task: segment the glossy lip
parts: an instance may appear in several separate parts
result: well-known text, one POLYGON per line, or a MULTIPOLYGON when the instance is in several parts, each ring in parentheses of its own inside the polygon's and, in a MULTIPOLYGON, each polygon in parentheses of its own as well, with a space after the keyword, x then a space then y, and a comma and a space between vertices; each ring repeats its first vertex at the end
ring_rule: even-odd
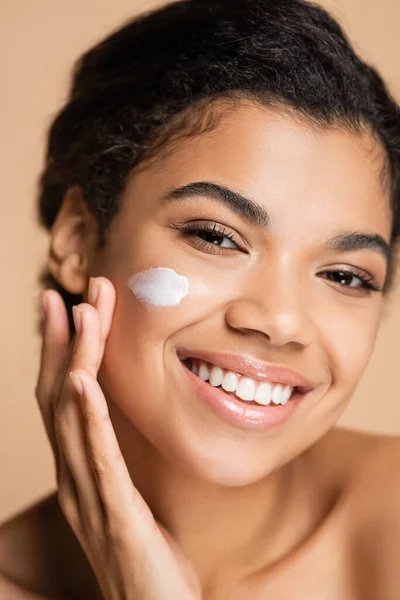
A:
POLYGON ((197 376, 181 361, 179 361, 182 369, 186 375, 188 383, 192 388, 195 394, 204 406, 209 409, 219 418, 232 425, 248 431, 265 431, 282 424, 288 420, 304 397, 302 393, 293 390, 290 400, 284 405, 271 405, 265 406, 244 401, 238 398, 235 394, 226 392, 218 387, 214 387, 197 376))
POLYGON ((178 358, 182 361, 191 358, 199 359, 219 367, 256 380, 263 381, 296 387, 299 393, 303 394, 311 390, 314 386, 306 377, 282 365, 264 362, 249 355, 237 355, 225 353, 202 351, 192 350, 182 347, 177 349, 178 358))

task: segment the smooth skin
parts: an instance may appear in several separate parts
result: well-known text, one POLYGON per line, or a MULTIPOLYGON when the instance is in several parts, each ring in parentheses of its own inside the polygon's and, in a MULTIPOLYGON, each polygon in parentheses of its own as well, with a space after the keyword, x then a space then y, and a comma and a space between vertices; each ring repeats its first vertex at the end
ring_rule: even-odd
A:
POLYGON ((73 311, 77 335, 70 363, 66 359, 68 348, 68 332, 66 311, 61 297, 55 292, 46 292, 45 301, 49 308, 44 338, 42 366, 37 389, 37 395, 58 467, 59 502, 66 517, 89 559, 105 599, 134 598, 146 600, 152 598, 195 600, 200 598, 200 585, 193 569, 165 528, 155 522, 153 515, 133 484, 123 458, 110 420, 106 401, 97 380, 98 369, 103 357, 104 347, 110 328, 115 301, 115 291, 111 283, 103 277, 97 283, 97 300, 93 305, 83 304, 73 311), (68 374, 65 379, 65 363, 68 374))
POLYGON ((331 272, 351 267, 383 286, 387 269, 383 255, 372 248, 342 252, 327 247, 328 237, 346 230, 368 231, 389 240, 391 221, 387 192, 382 179, 383 151, 370 134, 358 135, 337 129, 319 130, 297 117, 244 102, 224 115, 214 131, 175 142, 168 152, 142 170, 134 171, 125 188, 120 209, 111 226, 106 250, 97 250, 95 224, 77 188, 69 190, 51 233, 50 270, 64 288, 85 296, 78 308, 84 327, 69 347, 66 312, 56 291, 48 291, 46 331, 37 395, 56 461, 58 491, 0 527, 0 570, 8 598, 96 599, 201 598, 205 600, 286 599, 398 599, 400 539, 399 439, 335 428, 371 358, 384 307, 383 294, 361 288, 358 278, 334 279, 331 272), (287 365, 305 374, 315 385, 287 422, 260 435, 228 425, 204 407, 187 383, 176 350, 180 347, 229 352, 287 365), (130 275, 153 266, 167 266, 188 277, 193 292, 177 307, 150 312, 124 284, 130 275), (169 202, 161 200, 169 190, 197 181, 211 181, 243 193, 272 216, 269 226, 250 223, 249 219, 206 195, 169 202), (192 221, 217 223, 224 228, 213 244, 199 234, 181 232, 192 221), (88 285, 93 276, 98 289, 96 303, 89 298, 88 285), (69 372, 81 375, 83 395, 75 389, 69 372))

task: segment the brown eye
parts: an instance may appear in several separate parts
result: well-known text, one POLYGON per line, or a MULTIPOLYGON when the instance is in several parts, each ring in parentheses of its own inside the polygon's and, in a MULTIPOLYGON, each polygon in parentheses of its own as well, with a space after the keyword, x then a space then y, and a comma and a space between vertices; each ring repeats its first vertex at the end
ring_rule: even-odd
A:
POLYGON ((372 277, 368 277, 357 271, 341 269, 342 270, 328 271, 324 273, 330 276, 330 280, 342 287, 347 287, 353 289, 364 289, 370 292, 373 291, 381 291, 381 288, 378 283, 372 277), (351 281, 358 280, 359 284, 353 285, 351 281))
POLYGON ((236 244, 226 236, 221 235, 216 233, 203 230, 198 230, 197 236, 204 240, 204 241, 213 245, 218 246, 222 248, 230 248, 237 249, 236 244))
POLYGON ((243 247, 241 245, 237 235, 231 230, 218 223, 204 221, 206 222, 191 223, 180 229, 184 236, 190 239, 193 245, 202 246, 206 249, 214 249, 220 252, 243 251, 243 247))

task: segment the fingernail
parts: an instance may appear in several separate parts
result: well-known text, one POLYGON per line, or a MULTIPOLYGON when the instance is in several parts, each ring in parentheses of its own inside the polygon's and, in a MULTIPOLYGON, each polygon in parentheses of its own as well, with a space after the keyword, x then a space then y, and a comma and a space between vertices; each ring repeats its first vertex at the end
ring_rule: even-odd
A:
POLYGON ((81 329, 81 312, 76 305, 72 307, 73 312, 73 316, 76 332, 79 333, 81 329))
POLYGON ((88 299, 90 304, 94 306, 96 303, 98 295, 98 291, 99 289, 97 284, 94 278, 92 276, 90 279, 89 286, 88 299))
POLYGON ((69 375, 72 383, 79 395, 82 395, 83 389, 83 387, 81 379, 78 375, 73 372, 70 372, 69 375))
POLYGON ((41 298, 42 308, 44 319, 48 318, 47 317, 47 313, 48 303, 47 296, 45 291, 42 291, 41 298))

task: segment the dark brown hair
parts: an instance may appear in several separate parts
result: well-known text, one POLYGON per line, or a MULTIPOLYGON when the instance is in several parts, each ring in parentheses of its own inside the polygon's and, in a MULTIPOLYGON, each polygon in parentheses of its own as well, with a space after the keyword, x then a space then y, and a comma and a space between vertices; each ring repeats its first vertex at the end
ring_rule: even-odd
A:
MULTIPOLYGON (((153 157, 175 137, 198 134, 215 126, 217 121, 209 109, 216 99, 236 102, 241 98, 296 111, 321 127, 336 125, 357 132, 367 129, 379 140, 386 152, 385 170, 393 218, 389 267, 384 294, 391 288, 394 269, 394 251, 400 236, 400 110, 378 73, 357 56, 340 26, 323 8, 302 0, 181 0, 140 15, 122 26, 84 54, 75 64, 68 100, 50 126, 45 168, 41 176, 38 207, 40 223, 50 230, 54 222, 67 189, 75 184, 82 187, 87 205, 97 219, 102 245, 106 239, 107 229, 118 210, 121 196, 128 175, 133 168, 153 157)), ((72 306, 82 299, 63 290, 48 272, 41 273, 41 284, 57 289, 63 296, 70 315, 72 306)))

